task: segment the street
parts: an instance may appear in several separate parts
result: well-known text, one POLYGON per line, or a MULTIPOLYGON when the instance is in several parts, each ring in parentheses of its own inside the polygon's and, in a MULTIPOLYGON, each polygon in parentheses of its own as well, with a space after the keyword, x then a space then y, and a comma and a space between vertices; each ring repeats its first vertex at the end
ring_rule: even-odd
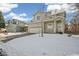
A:
POLYGON ((39 34, 36 34, 28 36, 17 38, 12 40, 7 42, 7 43, 1 45, 3 45, 5 50, 6 50, 7 54, 13 56, 11 55, 24 56, 75 56, 79 55, 79 37, 72 37, 74 36, 68 37, 67 34, 44 34, 44 37, 40 37, 40 35, 39 34))

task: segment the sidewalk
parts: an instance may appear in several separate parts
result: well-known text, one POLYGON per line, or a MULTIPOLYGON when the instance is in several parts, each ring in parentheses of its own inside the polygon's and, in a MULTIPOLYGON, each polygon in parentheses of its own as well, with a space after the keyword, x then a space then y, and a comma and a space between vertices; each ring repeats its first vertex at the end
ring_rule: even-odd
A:
POLYGON ((72 35, 72 37, 79 38, 79 35, 72 35))

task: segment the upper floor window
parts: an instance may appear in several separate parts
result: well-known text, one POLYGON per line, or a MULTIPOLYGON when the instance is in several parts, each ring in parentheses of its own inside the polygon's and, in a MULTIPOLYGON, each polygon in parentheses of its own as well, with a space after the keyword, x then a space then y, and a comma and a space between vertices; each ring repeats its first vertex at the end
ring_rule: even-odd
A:
POLYGON ((50 19, 52 19, 52 16, 49 16, 50 19))
POLYGON ((45 17, 47 17, 47 14, 45 14, 45 17))
POLYGON ((16 24, 16 22, 14 18, 12 22, 14 24, 16 24))
POLYGON ((37 16, 37 20, 40 20, 40 16, 37 16))
POLYGON ((16 24, 15 20, 13 23, 14 24, 16 24))

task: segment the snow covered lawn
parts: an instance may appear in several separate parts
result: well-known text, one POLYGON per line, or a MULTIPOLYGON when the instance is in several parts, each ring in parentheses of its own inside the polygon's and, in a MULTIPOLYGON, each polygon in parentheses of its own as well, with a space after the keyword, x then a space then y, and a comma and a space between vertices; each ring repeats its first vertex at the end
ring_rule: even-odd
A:
POLYGON ((16 35, 20 35, 25 33, 27 32, 20 32, 16 33, 0 33, 0 42, 2 40, 6 40, 6 37, 16 35))
POLYGON ((2 47, 6 50, 7 54, 13 56, 13 55, 22 56, 45 56, 43 55, 52 56, 59 56, 59 55, 63 56, 67 56, 68 54, 68 56, 75 55, 79 55, 79 38, 67 37, 67 35, 61 34, 44 34, 44 37, 40 37, 40 35, 39 34, 35 34, 33 35, 27 36, 14 39, 4 44, 2 44, 3 46, 2 47))
POLYGON ((9 36, 18 35, 26 33, 27 32, 19 32, 17 33, 10 33, 4 34, 6 33, 0 33, 0 37, 4 37, 9 36))

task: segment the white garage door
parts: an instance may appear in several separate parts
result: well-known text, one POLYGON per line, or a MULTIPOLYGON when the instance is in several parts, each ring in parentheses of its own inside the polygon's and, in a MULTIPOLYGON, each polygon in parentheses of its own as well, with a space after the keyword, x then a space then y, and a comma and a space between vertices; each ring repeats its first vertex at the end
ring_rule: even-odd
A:
POLYGON ((30 28, 29 31, 31 33, 40 33, 41 28, 30 28))

